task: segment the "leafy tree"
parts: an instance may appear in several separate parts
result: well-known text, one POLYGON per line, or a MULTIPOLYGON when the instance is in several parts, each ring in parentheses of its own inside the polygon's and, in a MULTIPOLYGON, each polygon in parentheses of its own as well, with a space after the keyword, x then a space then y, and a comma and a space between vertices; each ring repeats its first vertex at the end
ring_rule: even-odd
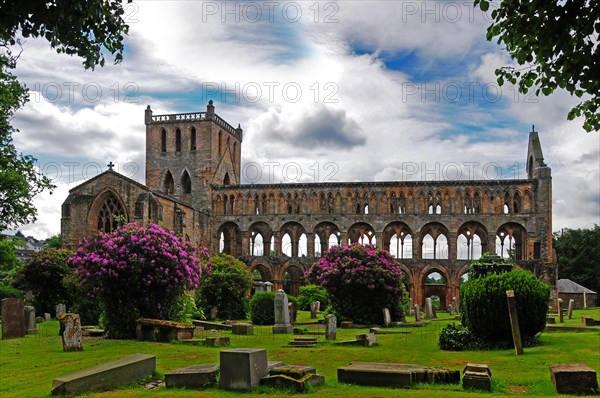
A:
POLYGON ((33 292, 34 300, 34 305, 39 313, 48 312, 53 311, 55 305, 59 303, 69 304, 70 294, 63 284, 63 279, 73 272, 67 263, 67 259, 74 253, 68 250, 51 248, 47 248, 35 254, 15 276, 14 285, 21 290, 29 290, 33 292))
POLYGON ((489 275, 490 274, 498 274, 511 271, 515 266, 509 261, 499 256, 488 253, 484 253, 480 259, 471 261, 468 273, 469 279, 477 278, 489 275))
POLYGON ((50 248, 61 248, 62 246, 61 238, 61 234, 56 234, 45 240, 45 247, 50 248))
POLYGON ((113 0, 92 0, 88 1, 68 0, 8 0, 1 3, 0 24, 0 230, 26 223, 36 221, 36 210, 32 202, 34 196, 44 190, 54 188, 49 179, 41 175, 35 166, 35 159, 28 155, 18 154, 13 144, 12 135, 18 131, 11 124, 14 113, 28 101, 28 92, 12 73, 20 54, 13 55, 13 47, 21 44, 15 36, 30 37, 45 37, 57 52, 82 57, 84 68, 91 69, 98 65, 103 66, 105 62, 104 54, 105 50, 114 55, 116 64, 123 59, 123 40, 129 29, 123 18, 124 11, 122 2, 113 0))
MULTIPOLYGON (((559 87, 584 100, 568 112, 568 119, 572 120, 576 117, 583 115, 585 119, 583 127, 587 131, 600 130, 600 48, 598 44, 598 35, 600 31, 600 2, 593 0, 546 1, 540 0, 523 1, 501 0, 498 7, 491 12, 493 20, 487 31, 487 41, 497 37, 497 43, 505 45, 510 55, 521 67, 503 67, 496 70, 500 86, 507 81, 518 85, 520 93, 526 93, 532 88, 536 94, 550 95, 559 87)), ((479 6, 484 11, 489 10, 490 0, 474 0, 474 4, 479 6)))
POLYGON ((570 279, 596 292, 600 291, 600 226, 596 225, 593 229, 566 229, 561 232, 555 232, 553 235, 553 246, 556 251, 558 267, 558 274, 559 278, 563 278, 570 279))
POLYGON ((16 253, 17 248, 22 245, 22 241, 19 240, 10 236, 0 235, 0 274, 5 275, 21 267, 22 263, 20 259, 17 258, 16 253))
POLYGON ((222 253, 210 257, 208 271, 203 277, 199 285, 197 295, 200 306, 205 313, 209 313, 212 307, 217 307, 219 311, 219 317, 222 319, 246 319, 244 300, 245 293, 253 286, 253 280, 252 275, 243 262, 227 254, 222 253))

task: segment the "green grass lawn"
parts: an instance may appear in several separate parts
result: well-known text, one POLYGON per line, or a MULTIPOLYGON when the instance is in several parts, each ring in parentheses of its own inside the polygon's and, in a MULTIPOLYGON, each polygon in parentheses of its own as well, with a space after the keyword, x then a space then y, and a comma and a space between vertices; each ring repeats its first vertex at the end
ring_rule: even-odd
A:
MULTIPOLYGON (((321 342, 314 348, 286 348, 293 335, 272 335, 269 327, 255 327, 255 336, 241 336, 220 332, 231 337, 231 347, 265 348, 269 359, 294 364, 313 366, 326 377, 326 384, 313 389, 308 395, 331 397, 493 397, 514 395, 535 396, 557 396, 551 383, 548 365, 555 363, 585 363, 600 373, 600 327, 590 332, 561 332, 543 333, 537 346, 525 349, 524 355, 516 357, 513 349, 490 351, 447 352, 436 347, 439 331, 450 319, 446 313, 440 313, 441 320, 431 322, 425 327, 405 328, 408 334, 378 335, 379 345, 371 348, 353 347, 336 347, 319 337, 321 342), (493 393, 463 392, 460 385, 422 385, 409 389, 391 389, 354 386, 337 383, 337 368, 348 364, 353 361, 410 363, 462 370, 466 362, 487 363, 493 374, 493 393)), ((23 338, 0 341, 0 397, 49 397, 52 379, 78 370, 135 353, 155 354, 157 361, 157 380, 170 371, 195 364, 219 363, 219 349, 200 346, 189 346, 178 343, 156 343, 132 341, 85 339, 83 352, 64 353, 58 333, 58 321, 52 321, 37 325, 40 333, 23 338)), ((140 385, 130 385, 117 390, 85 395, 97 397, 139 397, 143 396, 182 397, 224 397, 241 396, 240 393, 222 391, 215 388, 203 390, 158 389, 146 390, 140 385)), ((600 318, 600 309, 574 311, 574 317, 568 324, 581 324, 581 316, 600 318)), ((296 396, 290 393, 260 388, 256 391, 242 395, 296 396)), ((355 334, 364 333, 366 329, 338 329, 338 340, 353 338, 355 334)), ((299 312, 298 323, 309 322, 309 312, 299 312)), ((310 330, 319 330, 313 325, 295 325, 310 330)))

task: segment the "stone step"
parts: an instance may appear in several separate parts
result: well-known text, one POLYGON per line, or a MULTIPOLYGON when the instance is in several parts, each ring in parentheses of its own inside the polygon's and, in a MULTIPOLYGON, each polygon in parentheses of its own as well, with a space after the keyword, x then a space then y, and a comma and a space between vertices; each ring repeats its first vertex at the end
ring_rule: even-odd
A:
POLYGON ((291 346, 314 346, 318 343, 315 341, 316 342, 308 341, 292 341, 288 343, 291 346))

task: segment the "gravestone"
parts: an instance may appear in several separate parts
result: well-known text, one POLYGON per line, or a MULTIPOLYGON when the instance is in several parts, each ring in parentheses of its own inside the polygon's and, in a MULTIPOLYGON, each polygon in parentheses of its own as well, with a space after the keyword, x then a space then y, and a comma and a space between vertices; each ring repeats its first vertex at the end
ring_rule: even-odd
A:
POLYGON ((65 304, 57 304, 55 308, 56 318, 56 319, 60 319, 58 318, 65 313, 66 313, 66 308, 65 304))
POLYGON ((574 300, 570 298, 568 306, 567 317, 568 319, 572 319, 572 314, 574 307, 574 300))
POLYGON ((388 327, 389 326, 391 322, 391 318, 389 309, 388 308, 384 308, 383 311, 383 321, 384 327, 388 327))
POLYGON ((45 321, 50 321, 51 319, 51 314, 49 313, 44 313, 44 317, 45 321))
POLYGON ((237 335, 253 335, 253 325, 249 323, 237 323, 233 325, 232 326, 232 334, 237 335))
POLYGON ((268 374, 267 355, 265 349, 239 348, 220 351, 220 388, 228 390, 250 390, 260 384, 260 380, 268 374))
POLYGON ((262 281, 258 281, 254 283, 254 285, 255 293, 265 291, 265 287, 263 282, 262 281))
POLYGON ((429 297, 427 297, 425 303, 425 314, 427 319, 430 319, 434 318, 433 306, 432 299, 429 297))
POLYGON ((563 301, 561 298, 558 298, 557 303, 558 316, 559 318, 559 323, 564 323, 564 317, 562 309, 562 305, 563 301))
POLYGON ((293 332, 293 327, 290 322, 288 304, 288 300, 287 296, 284 291, 280 289, 276 292, 274 303, 274 312, 275 324, 272 329, 274 334, 287 334, 293 332))
POLYGON ((570 364, 554 364, 550 365, 551 380, 559 394, 581 394, 590 395, 598 392, 599 388, 596 373, 594 370, 587 365, 582 363, 572 363, 570 364))
POLYGON ((487 391, 491 391, 491 380, 492 374, 487 364, 481 364, 467 363, 463 371, 463 389, 475 389, 487 391))
POLYGON ((460 313, 460 311, 457 299, 455 298, 457 297, 453 297, 452 303, 454 308, 457 313, 460 313))
POLYGON ((409 307, 409 315, 414 315, 414 305, 413 298, 410 298, 409 307))
POLYGON ((315 319, 317 318, 317 314, 320 309, 320 302, 318 301, 316 301, 311 303, 311 309, 310 307, 311 315, 311 319, 315 319))
POLYGON ((421 317, 419 305, 417 304, 414 305, 415 311, 415 320, 416 322, 420 322, 421 321, 421 317))
POLYGON ((217 381, 217 377, 219 373, 219 365, 211 364, 205 364, 201 365, 194 365, 176 370, 165 374, 165 383, 167 388, 186 388, 190 389, 197 388, 205 388, 214 386, 217 381))
POLYGON ((83 351, 82 332, 79 314, 65 313, 59 318, 60 326, 60 334, 63 344, 63 351, 67 352, 74 351, 83 351))
POLYGON ((325 332, 326 340, 336 340, 337 330, 337 320, 334 314, 328 314, 325 318, 325 332))
POLYGON ((26 329, 26 333, 29 334, 34 334, 38 333, 35 312, 35 308, 32 306, 24 306, 24 312, 26 329))
POLYGON ((26 332, 25 323, 24 303, 22 299, 12 298, 6 298, 1 301, 2 329, 2 339, 19 338, 24 336, 26 332))
POLYGON ((437 318, 437 312, 436 307, 432 305, 431 309, 432 315, 433 313, 433 318, 437 318))
POLYGON ((216 307, 212 307, 210 310, 210 315, 209 315, 211 320, 216 320, 218 316, 218 308, 216 307))
POLYGON ((292 302, 291 301, 288 305, 289 315, 290 323, 293 324, 296 322, 296 318, 295 314, 296 314, 295 308, 295 304, 292 302))
POLYGON ((264 283, 265 291, 270 292, 271 292, 274 285, 270 282, 268 281, 264 283))

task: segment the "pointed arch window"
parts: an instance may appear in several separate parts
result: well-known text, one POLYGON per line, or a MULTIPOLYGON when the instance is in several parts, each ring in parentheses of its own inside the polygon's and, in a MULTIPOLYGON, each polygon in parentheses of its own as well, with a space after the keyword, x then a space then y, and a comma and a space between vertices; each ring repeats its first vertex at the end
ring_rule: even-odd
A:
POLYGON ((125 220, 125 212, 120 202, 114 194, 110 193, 106 198, 98 213, 97 229, 103 232, 110 233, 121 225, 125 220))
POLYGON ((196 130, 193 126, 191 129, 190 144, 190 150, 194 151, 195 149, 196 151, 196 130))
POLYGON ((174 180, 172 175, 170 171, 167 171, 167 172, 164 179, 163 189, 165 193, 169 194, 173 194, 174 192, 174 180))
POLYGON ((190 176, 186 169, 185 169, 181 178, 181 183, 182 189, 184 194, 190 194, 192 189, 192 185, 190 176))
POLYGON ((167 150, 167 133, 165 129, 163 128, 161 131, 161 150, 162 152, 166 152, 167 150))
POLYGON ((181 151, 181 131, 180 129, 176 129, 176 138, 175 142, 176 146, 176 151, 179 152, 181 151))
POLYGON ((223 181, 223 185, 228 186, 230 185, 230 178, 228 173, 226 173, 223 181))

